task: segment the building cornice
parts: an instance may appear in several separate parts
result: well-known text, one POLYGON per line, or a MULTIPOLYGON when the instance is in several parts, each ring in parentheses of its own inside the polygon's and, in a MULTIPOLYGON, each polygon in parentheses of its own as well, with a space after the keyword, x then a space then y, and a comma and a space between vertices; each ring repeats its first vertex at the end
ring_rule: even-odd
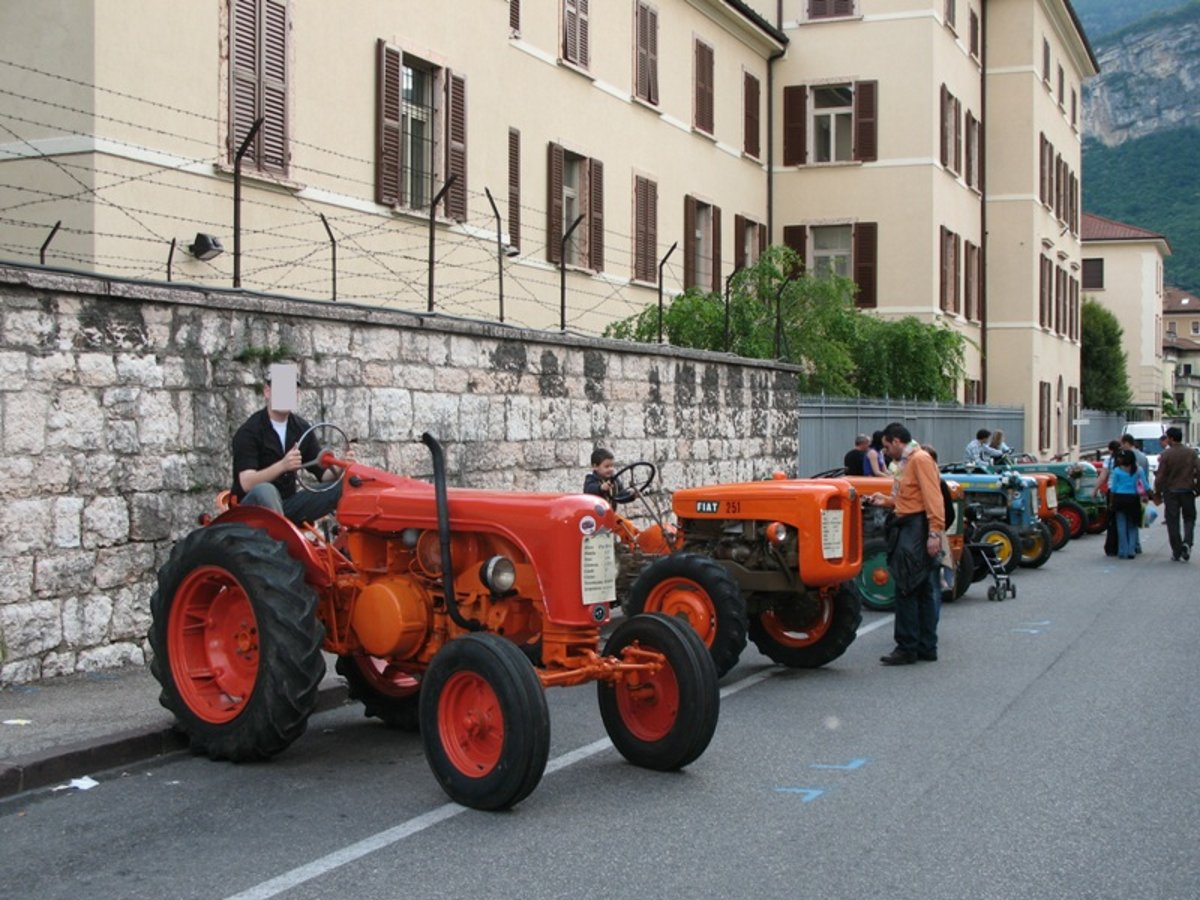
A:
POLYGON ((689 4, 766 57, 784 51, 790 41, 783 32, 770 24, 741 0, 686 0, 689 4))
POLYGON ((1041 5, 1054 25, 1063 44, 1080 74, 1084 80, 1099 74, 1100 66, 1080 21, 1069 0, 1040 0, 1041 5))

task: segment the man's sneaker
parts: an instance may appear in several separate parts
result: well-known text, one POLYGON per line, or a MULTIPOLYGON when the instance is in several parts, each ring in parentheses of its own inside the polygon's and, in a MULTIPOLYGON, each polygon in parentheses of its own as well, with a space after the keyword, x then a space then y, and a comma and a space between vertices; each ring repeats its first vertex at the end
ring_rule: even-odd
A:
POLYGON ((1188 545, 1184 544, 1181 548, 1180 555, 1183 561, 1188 561, 1190 558, 1190 549, 1188 545))

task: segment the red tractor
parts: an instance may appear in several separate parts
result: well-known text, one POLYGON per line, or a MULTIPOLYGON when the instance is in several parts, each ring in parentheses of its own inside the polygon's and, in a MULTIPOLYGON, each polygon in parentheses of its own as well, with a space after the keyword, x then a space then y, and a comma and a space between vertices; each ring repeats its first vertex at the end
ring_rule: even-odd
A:
MULTIPOLYGON (((788 667, 815 668, 841 656, 854 639, 861 620, 861 604, 844 585, 857 575, 862 565, 862 512, 853 486, 841 480, 774 480, 676 490, 671 500, 676 525, 670 524, 652 507, 650 517, 654 523, 643 531, 622 517, 617 533, 621 543, 622 570, 630 586, 621 599, 627 614, 662 613, 687 620, 709 649, 720 676, 734 667, 749 638, 765 656, 788 667)), ((632 475, 630 494, 652 497, 653 465, 641 461, 621 470, 632 475)))
MULTIPOLYGON (((477 809, 505 809, 524 799, 541 780, 549 755, 549 720, 544 688, 596 682, 603 725, 617 750, 635 765, 661 770, 678 770, 703 754, 716 728, 719 704, 716 670, 700 639, 684 623, 665 615, 630 616, 616 627, 600 652, 600 633, 615 600, 614 532, 618 521, 606 504, 590 496, 447 489, 442 448, 426 433, 434 470, 433 484, 366 467, 325 448, 304 466, 341 466, 344 491, 337 506, 335 538, 313 527, 299 529, 269 508, 234 505, 181 540, 159 572, 149 636, 163 705, 175 714, 197 753, 235 761, 271 758, 303 733, 324 673, 323 649, 335 654, 352 696, 389 725, 420 730, 429 767, 452 800, 477 809)), ((324 423, 312 429, 329 429, 347 443, 342 430, 324 423)), ((335 484, 307 481, 309 491, 335 484)))

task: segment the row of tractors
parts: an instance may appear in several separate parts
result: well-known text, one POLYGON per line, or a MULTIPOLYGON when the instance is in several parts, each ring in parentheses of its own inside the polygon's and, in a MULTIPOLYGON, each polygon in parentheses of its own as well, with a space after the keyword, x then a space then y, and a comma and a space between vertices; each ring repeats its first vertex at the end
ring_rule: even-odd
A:
MULTIPOLYGON (((351 697, 390 727, 419 732, 430 770, 450 798, 471 808, 509 809, 537 787, 548 761, 551 734, 545 688, 595 683, 601 720, 614 747, 634 765, 659 770, 681 769, 703 754, 715 732, 719 710, 718 679, 735 665, 748 640, 779 665, 803 668, 819 667, 842 655, 857 635, 863 605, 885 606, 886 578, 878 573, 880 522, 865 518, 860 496, 880 488, 857 479, 783 479, 677 490, 667 504, 656 490, 654 465, 639 462, 623 470, 628 499, 643 504, 636 523, 592 495, 502 492, 448 487, 442 448, 432 435, 422 437, 432 456, 433 483, 384 472, 352 460, 344 432, 324 422, 313 427, 323 448, 299 473, 303 490, 342 489, 333 520, 297 527, 272 509, 229 503, 177 543, 158 575, 149 638, 163 705, 173 712, 196 753, 237 761, 266 759, 284 750, 304 732, 325 670, 323 651, 334 655, 351 697), (341 469, 337 482, 310 476, 328 465, 341 469), (624 614, 600 644, 618 606, 624 614)), ((996 515, 979 513, 983 541, 1007 540, 1015 557, 1023 558, 1030 540, 996 515)), ((1052 543, 1041 523, 1045 501, 1031 502, 1039 540, 1052 543)), ((993 478, 1008 498, 1014 492, 1007 475, 993 478)))

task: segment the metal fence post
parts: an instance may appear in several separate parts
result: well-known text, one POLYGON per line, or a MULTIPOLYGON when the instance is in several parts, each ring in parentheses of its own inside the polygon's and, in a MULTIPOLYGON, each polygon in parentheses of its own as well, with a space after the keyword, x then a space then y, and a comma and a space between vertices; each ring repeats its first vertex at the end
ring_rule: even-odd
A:
POLYGON ((320 218, 330 241, 331 249, 331 287, 332 301, 336 302, 337 298, 337 243, 325 215, 321 212, 320 218))
POLYGON ((663 340, 663 268, 677 246, 677 242, 674 242, 664 256, 659 262, 658 267, 658 283, 657 287, 658 299, 658 342, 661 344, 663 340))
POLYGON ((560 331, 566 331, 566 245, 571 235, 585 217, 581 213, 564 234, 560 241, 560 259, 559 263, 560 273, 560 331))
POLYGON ((259 117, 255 121, 235 154, 234 177, 234 256, 233 287, 241 287, 241 167, 243 158, 261 127, 264 121, 264 117, 259 117))
POLYGON ((435 219, 437 206, 456 179, 456 175, 451 174, 431 202, 429 210, 429 244, 427 312, 434 312, 434 267, 435 245, 435 219))

